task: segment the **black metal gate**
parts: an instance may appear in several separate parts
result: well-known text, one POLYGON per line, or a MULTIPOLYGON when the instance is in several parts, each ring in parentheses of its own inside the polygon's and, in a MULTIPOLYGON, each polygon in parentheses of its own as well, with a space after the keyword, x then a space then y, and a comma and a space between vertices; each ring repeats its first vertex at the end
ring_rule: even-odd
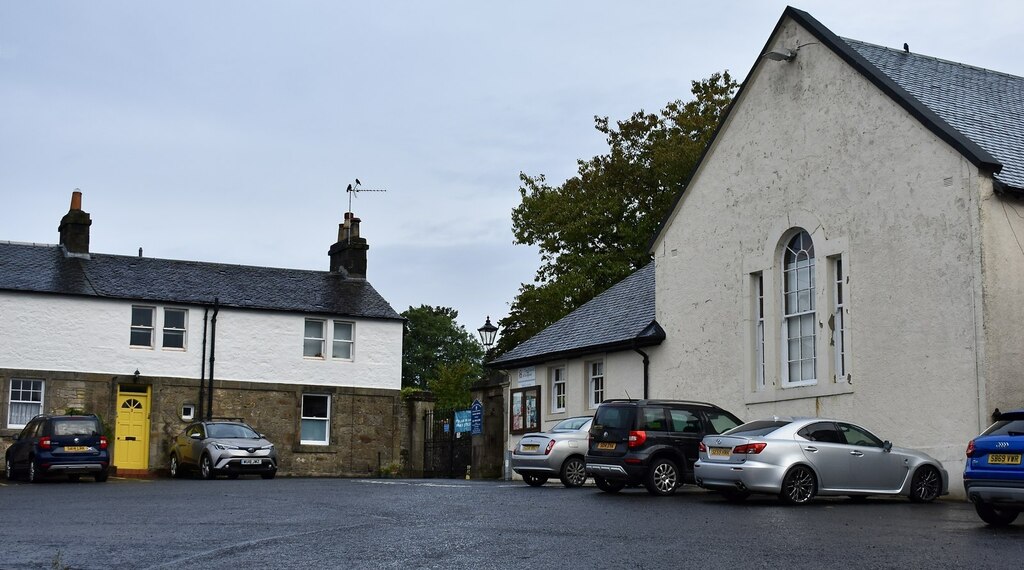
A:
POLYGON ((455 433, 454 410, 435 410, 426 412, 424 416, 424 477, 433 478, 465 478, 471 464, 472 448, 472 439, 470 433, 455 433))

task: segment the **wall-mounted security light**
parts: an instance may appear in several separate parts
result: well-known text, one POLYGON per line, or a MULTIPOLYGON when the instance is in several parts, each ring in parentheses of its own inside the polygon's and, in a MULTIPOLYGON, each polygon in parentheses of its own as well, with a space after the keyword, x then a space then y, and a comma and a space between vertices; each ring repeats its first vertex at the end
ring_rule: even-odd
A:
POLYGON ((789 49, 778 49, 776 50, 772 50, 763 54, 762 57, 776 61, 785 61, 789 62, 794 60, 797 56, 797 52, 789 49))

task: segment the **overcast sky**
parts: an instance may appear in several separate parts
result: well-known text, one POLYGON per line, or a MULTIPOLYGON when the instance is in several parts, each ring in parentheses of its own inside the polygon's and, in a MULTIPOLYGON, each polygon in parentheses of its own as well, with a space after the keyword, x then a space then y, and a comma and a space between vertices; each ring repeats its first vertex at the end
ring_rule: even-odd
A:
MULTIPOLYGON (((519 203, 519 173, 544 174, 554 185, 576 173, 576 162, 604 151, 604 138, 592 128, 595 114, 621 120, 638 110, 657 111, 670 101, 690 96, 690 82, 726 69, 742 81, 788 3, 781 1, 632 1, 572 0, 356 2, 314 1, 0 1, 0 240, 54 244, 74 188, 84 193, 83 209, 92 214, 91 251, 165 258, 319 270, 329 269, 328 252, 348 204, 347 185, 360 178, 363 187, 387 192, 357 194, 352 205, 368 243, 368 279, 398 311, 423 304, 454 307, 472 334, 489 314, 494 322, 505 316, 521 282, 531 282, 540 259, 534 248, 513 245, 510 211, 519 203)), ((924 54, 1024 76, 1024 3, 1016 1, 806 1, 797 4, 838 35, 924 54)))

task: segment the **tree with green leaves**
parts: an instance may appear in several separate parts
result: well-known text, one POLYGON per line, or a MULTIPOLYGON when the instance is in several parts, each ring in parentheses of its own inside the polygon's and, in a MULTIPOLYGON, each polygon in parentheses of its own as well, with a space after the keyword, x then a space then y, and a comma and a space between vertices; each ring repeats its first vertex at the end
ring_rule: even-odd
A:
POLYGON ((410 307, 401 314, 406 320, 403 338, 402 386, 429 389, 435 393, 437 407, 469 405, 470 396, 469 387, 482 376, 483 348, 471 333, 456 322, 458 312, 451 308, 422 305, 417 308, 410 307))
POLYGON ((531 176, 520 173, 521 204, 514 209, 512 219, 516 243, 539 247, 542 261, 532 284, 522 284, 508 315, 498 323, 503 330, 495 352, 507 352, 651 261, 648 246, 713 135, 738 86, 726 70, 701 81, 692 81, 692 101, 673 101, 658 113, 635 112, 629 119, 612 124, 607 117, 595 117, 595 128, 607 137, 608 152, 587 160, 578 160, 578 174, 557 186, 550 186, 543 175, 531 176))

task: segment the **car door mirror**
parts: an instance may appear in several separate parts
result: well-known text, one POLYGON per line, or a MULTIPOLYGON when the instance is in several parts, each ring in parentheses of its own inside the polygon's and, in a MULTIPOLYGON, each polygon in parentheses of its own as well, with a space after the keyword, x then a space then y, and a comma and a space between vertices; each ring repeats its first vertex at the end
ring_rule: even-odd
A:
POLYGON ((201 434, 197 433, 191 433, 189 437, 196 440, 201 440, 202 438, 201 434))
POLYGON ((892 443, 887 440, 883 442, 883 450, 886 452, 890 452, 892 448, 892 443))

